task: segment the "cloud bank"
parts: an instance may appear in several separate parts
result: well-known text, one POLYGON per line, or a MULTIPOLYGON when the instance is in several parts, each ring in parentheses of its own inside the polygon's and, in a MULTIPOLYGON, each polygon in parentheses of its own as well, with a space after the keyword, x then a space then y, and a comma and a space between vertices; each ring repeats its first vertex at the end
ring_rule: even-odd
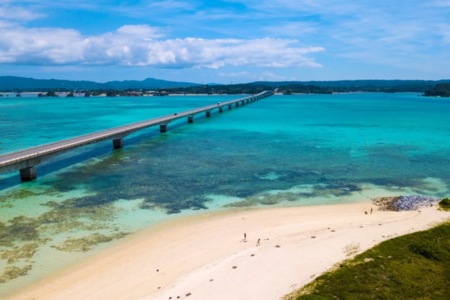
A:
POLYGON ((249 74, 240 76, 252 80, 266 72, 280 78, 301 79, 384 78, 447 78, 450 59, 450 39, 450 0, 409 0, 407 6, 391 0, 368 1, 320 0, 228 0, 224 1, 138 0, 129 1, 91 0, 0 0, 0 73, 20 75, 51 69, 56 75, 64 77, 68 74, 85 78, 87 71, 68 71, 77 68, 90 71, 90 77, 96 71, 102 77, 108 75, 122 78, 125 69, 137 76, 148 76, 149 72, 183 80, 187 77, 208 80, 220 74, 249 74))
POLYGON ((278 68, 285 67, 319 67, 315 60, 307 55, 323 51, 323 47, 304 47, 297 40, 268 38, 250 39, 216 39, 190 38, 163 39, 162 33, 156 28, 145 25, 125 25, 115 31, 93 36, 84 36, 74 29, 50 28, 38 28, 12 27, 0 28, 0 63, 42 65, 68 65, 72 64, 93 65, 110 65, 147 66, 167 68, 205 68, 216 69, 228 66, 242 66, 249 65, 278 68))

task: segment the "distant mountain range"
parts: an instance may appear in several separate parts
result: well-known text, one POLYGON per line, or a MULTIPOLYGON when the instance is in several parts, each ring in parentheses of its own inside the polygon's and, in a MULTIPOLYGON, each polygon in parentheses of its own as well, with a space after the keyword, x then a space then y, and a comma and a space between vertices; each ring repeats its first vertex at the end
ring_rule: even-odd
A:
POLYGON ((358 80, 318 81, 274 81, 276 82, 262 81, 242 84, 228 85, 213 84, 205 85, 187 82, 176 82, 150 78, 140 81, 133 80, 119 81, 112 81, 104 83, 99 83, 91 81, 78 81, 47 79, 37 79, 21 77, 7 76, 0 76, 0 92, 15 91, 19 92, 24 91, 102 91, 113 90, 117 91, 134 90, 154 90, 169 89, 173 92, 184 93, 226 93, 230 94, 243 93, 254 93, 266 89, 277 89, 282 93, 320 93, 343 92, 359 91, 382 92, 417 92, 422 93, 433 88, 438 84, 450 82, 450 80, 358 80))
POLYGON ((146 89, 159 89, 181 87, 188 87, 198 85, 198 84, 186 82, 181 82, 167 81, 158 79, 150 78, 140 81, 131 80, 123 81, 112 81, 104 83, 99 83, 91 81, 77 81, 48 79, 37 79, 21 77, 7 76, 0 76, 0 91, 31 91, 54 90, 107 90, 109 89, 118 90, 137 89, 135 90, 146 89))

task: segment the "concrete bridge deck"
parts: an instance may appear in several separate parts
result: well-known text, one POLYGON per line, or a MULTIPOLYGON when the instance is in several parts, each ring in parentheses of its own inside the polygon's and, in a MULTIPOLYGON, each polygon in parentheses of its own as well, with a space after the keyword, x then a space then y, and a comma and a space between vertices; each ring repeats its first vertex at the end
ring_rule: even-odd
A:
POLYGON ((97 142, 110 139, 113 141, 113 149, 123 148, 123 140, 126 136, 139 130, 153 126, 160 125, 160 132, 166 132, 170 122, 187 117, 188 123, 194 123, 194 115, 205 112, 206 117, 210 117, 212 111, 217 109, 219 113, 223 112, 224 106, 231 110, 233 105, 237 107, 273 95, 272 91, 265 91, 254 95, 225 102, 219 102, 216 104, 173 114, 110 129, 80 136, 52 143, 18 151, 0 156, 0 171, 20 170, 21 181, 28 181, 36 178, 36 165, 55 155, 78 147, 97 142))

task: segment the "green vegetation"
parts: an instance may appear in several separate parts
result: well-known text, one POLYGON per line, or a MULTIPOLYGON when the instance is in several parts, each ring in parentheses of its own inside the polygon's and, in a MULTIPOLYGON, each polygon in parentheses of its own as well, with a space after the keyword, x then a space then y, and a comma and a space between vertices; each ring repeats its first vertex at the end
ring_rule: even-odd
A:
POLYGON ((219 85, 200 85, 178 88, 165 89, 170 93, 177 93, 196 94, 200 93, 207 94, 253 94, 265 90, 275 90, 279 93, 289 95, 298 93, 311 94, 329 94, 337 92, 382 92, 386 93, 405 92, 413 92, 422 93, 431 88, 442 81, 405 80, 344 80, 340 81, 307 81, 303 82, 297 81, 273 82, 256 82, 243 84, 219 85))
POLYGON ((426 90, 424 94, 424 96, 435 96, 446 97, 450 97, 450 83, 439 83, 430 89, 426 90))
POLYGON ((243 84, 219 85, 201 85, 166 89, 169 93, 182 94, 239 94, 252 94, 267 90, 276 90, 276 92, 288 95, 299 93, 308 94, 326 94, 346 92, 382 92, 386 93, 405 92, 415 92, 422 93, 436 85, 437 81, 403 80, 356 80, 352 81, 349 80, 345 81, 317 81, 301 82, 297 81, 285 82, 256 82, 243 84))
MULTIPOLYGON (((154 94, 152 95, 179 94, 254 94, 266 90, 275 90, 280 93, 287 95, 298 93, 309 93, 328 94, 336 92, 384 92, 388 93, 399 92, 412 92, 423 93, 429 90, 434 90, 436 85, 449 84, 449 80, 432 81, 428 80, 350 80, 328 81, 289 81, 277 82, 263 81, 239 84, 200 84, 185 82, 174 82, 150 78, 140 81, 114 81, 103 83, 87 81, 49 80, 41 80, 29 78, 6 76, 0 76, 0 91, 11 91, 66 92, 78 91, 93 96, 103 94, 110 96, 136 96, 154 94)), ((43 93, 40 96, 51 96, 43 93)))
POLYGON ((180 82, 168 81, 150 78, 140 81, 131 80, 123 81, 112 81, 104 83, 100 83, 89 81, 82 81, 37 79, 11 76, 0 76, 0 91, 48 91, 52 90, 57 91, 88 90, 92 91, 99 90, 106 90, 110 89, 117 90, 135 89, 133 90, 147 89, 168 88, 173 87, 197 85, 197 84, 186 82, 180 82))
POLYGON ((450 200, 449 198, 445 198, 443 199, 439 202, 439 206, 442 210, 449 211, 450 211, 450 200))
POLYGON ((346 262, 339 265, 336 269, 321 276, 300 290, 285 297, 285 299, 309 300, 314 299, 450 299, 450 223, 445 223, 432 229, 407 235, 386 241, 346 262))
POLYGON ((273 86, 269 83, 260 82, 262 83, 256 83, 224 85, 206 85, 176 88, 166 89, 167 93, 178 94, 255 94, 267 90, 277 89, 277 92, 285 94, 302 93, 308 93, 329 94, 333 92, 330 89, 301 83, 294 82, 276 86, 273 86))
POLYGON ((56 93, 55 91, 48 91, 48 92, 44 94, 40 93, 39 92, 38 97, 59 97, 56 93))

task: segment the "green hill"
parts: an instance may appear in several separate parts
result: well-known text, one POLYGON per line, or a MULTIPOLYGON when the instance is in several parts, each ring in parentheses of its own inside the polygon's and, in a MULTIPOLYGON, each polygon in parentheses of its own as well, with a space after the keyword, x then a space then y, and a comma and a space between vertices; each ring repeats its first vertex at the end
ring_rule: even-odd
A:
POLYGON ((450 299, 450 223, 446 222, 430 230, 414 233, 388 240, 348 261, 342 263, 333 270, 322 275, 298 291, 286 296, 284 300, 293 299, 299 300, 328 299, 428 299, 450 299))
POLYGON ((178 87, 187 87, 196 85, 195 83, 167 81, 153 78, 148 78, 142 81, 113 81, 104 83, 100 83, 89 81, 77 81, 48 79, 37 79, 21 77, 7 76, 0 76, 0 91, 36 91, 59 90, 63 91, 82 90, 110 90, 108 89, 116 90, 139 89, 158 89, 178 87))
POLYGON ((440 83, 429 89, 425 91, 424 95, 427 96, 435 96, 446 97, 450 97, 450 83, 440 83))
POLYGON ((167 81, 153 78, 148 78, 141 81, 134 80, 116 81, 112 81, 104 83, 99 83, 91 81, 78 81, 47 79, 38 79, 9 76, 0 76, 0 92, 11 91, 19 92, 24 91, 40 91, 44 92, 51 91, 115 91, 138 90, 166 90, 172 93, 191 93, 196 94, 200 93, 215 94, 249 94, 258 92, 269 89, 276 89, 277 92, 289 95, 295 93, 312 93, 327 94, 335 92, 411 92, 424 93, 429 96, 448 96, 450 88, 450 80, 431 81, 427 80, 349 80, 327 81, 282 81, 278 82, 262 81, 247 83, 226 85, 216 84, 201 85, 196 83, 167 81))

